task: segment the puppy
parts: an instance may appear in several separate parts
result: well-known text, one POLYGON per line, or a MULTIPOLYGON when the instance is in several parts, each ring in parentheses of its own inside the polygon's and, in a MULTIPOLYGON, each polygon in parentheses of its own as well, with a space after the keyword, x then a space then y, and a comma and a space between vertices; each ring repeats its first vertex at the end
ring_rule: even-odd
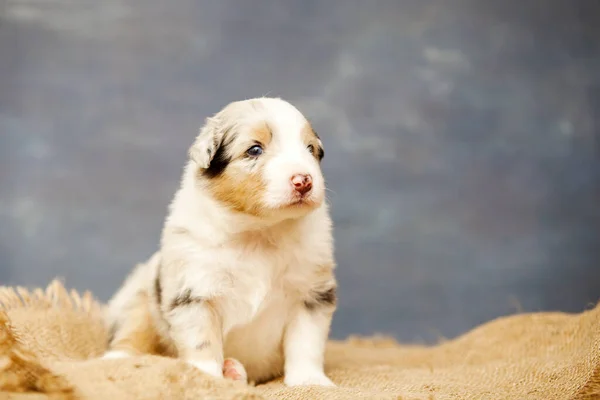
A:
POLYGON ((304 116, 288 102, 275 98, 258 98, 231 103, 207 120, 189 151, 189 159, 184 169, 180 188, 175 195, 163 228, 160 250, 145 263, 137 266, 109 303, 108 318, 112 333, 107 358, 149 353, 180 357, 209 375, 259 383, 283 375, 286 385, 334 385, 324 372, 324 350, 336 304, 332 225, 325 197, 325 183, 320 166, 324 153, 323 144, 304 116))

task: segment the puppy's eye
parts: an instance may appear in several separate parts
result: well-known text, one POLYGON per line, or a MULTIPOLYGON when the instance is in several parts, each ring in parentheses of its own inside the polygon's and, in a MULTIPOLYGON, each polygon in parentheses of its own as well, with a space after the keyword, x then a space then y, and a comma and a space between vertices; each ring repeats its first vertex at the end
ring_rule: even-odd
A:
POLYGON ((252 157, 256 157, 260 156, 263 152, 263 150, 261 146, 259 145, 255 145, 251 147, 246 151, 246 154, 252 157))
POLYGON ((314 146, 312 145, 308 145, 307 148, 311 154, 314 154, 314 146))

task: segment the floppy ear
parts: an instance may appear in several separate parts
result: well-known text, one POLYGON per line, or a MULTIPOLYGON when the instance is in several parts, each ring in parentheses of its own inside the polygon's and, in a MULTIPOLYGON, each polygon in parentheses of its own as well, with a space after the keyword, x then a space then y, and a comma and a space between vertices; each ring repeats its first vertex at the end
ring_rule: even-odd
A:
POLYGON ((201 129, 193 144, 188 151, 189 158, 194 161, 200 168, 207 169, 214 157, 218 149, 222 144, 225 133, 222 124, 217 117, 206 118, 205 124, 201 129))

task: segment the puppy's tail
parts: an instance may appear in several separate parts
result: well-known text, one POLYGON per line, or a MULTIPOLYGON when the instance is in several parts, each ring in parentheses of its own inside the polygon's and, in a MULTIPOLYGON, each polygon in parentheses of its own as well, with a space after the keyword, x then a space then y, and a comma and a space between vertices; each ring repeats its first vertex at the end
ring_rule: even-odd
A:
POLYGON ((141 294, 147 294, 151 293, 150 283, 154 281, 153 278, 157 272, 158 267, 160 263, 160 253, 156 252, 144 263, 137 264, 130 274, 128 275, 120 289, 114 295, 107 304, 105 315, 105 322, 109 335, 109 344, 111 341, 122 320, 127 318, 129 311, 137 305, 136 301, 141 294))

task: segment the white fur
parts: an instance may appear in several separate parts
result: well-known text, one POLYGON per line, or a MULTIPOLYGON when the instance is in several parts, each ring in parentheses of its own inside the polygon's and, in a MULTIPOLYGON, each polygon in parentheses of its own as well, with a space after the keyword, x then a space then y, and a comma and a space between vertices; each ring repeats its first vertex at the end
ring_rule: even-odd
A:
MULTIPOLYGON (((259 216, 233 212, 211 196, 198 181, 196 169, 209 167, 210 161, 203 156, 211 146, 210 133, 201 133, 190 153, 191 158, 184 170, 181 185, 170 207, 163 232, 160 251, 144 266, 137 269, 111 301, 109 313, 110 321, 118 321, 131 306, 127 302, 140 290, 151 290, 153 277, 160 263, 163 290, 161 310, 153 301, 151 306, 156 328, 162 340, 193 365, 211 375, 221 377, 224 357, 233 357, 241 362, 250 380, 259 380, 285 373, 287 385, 333 385, 323 372, 323 355, 334 307, 307 308, 304 302, 314 290, 335 286, 333 244, 329 211, 324 199, 325 184, 318 161, 306 149, 301 133, 306 121, 300 112, 287 102, 277 99, 254 99, 260 106, 251 118, 265 120, 273 132, 273 139, 267 150, 271 156, 260 172, 267 187, 261 197, 264 207, 278 211, 259 216), (310 200, 316 204, 312 209, 287 207, 296 198, 288 180, 295 174, 310 174, 314 180, 310 200), (170 310, 168 305, 183 289, 188 287, 195 298, 209 299, 211 308, 203 302, 170 310), (221 340, 216 351, 195 351, 193 347, 210 337, 209 343, 221 340), (185 230, 185 234, 174 234, 175 229, 185 230), (213 325, 220 329, 211 330, 213 325)), ((239 123, 240 130, 249 124, 246 118, 239 123)))
POLYGON ((219 378, 223 377, 223 368, 222 364, 215 361, 203 361, 187 360, 191 365, 208 374, 215 377, 219 378))
POLYGON ((269 111, 267 119, 270 126, 275 127, 273 147, 277 154, 267 165, 263 173, 268 185, 263 200, 268 206, 275 207, 293 200, 292 196, 293 192, 289 190, 289 178, 296 174, 310 174, 313 178, 312 198, 316 201, 321 202, 324 196, 324 180, 319 167, 310 153, 306 151, 306 146, 302 143, 300 132, 306 121, 303 115, 296 109, 288 103, 272 99, 268 99, 269 111))
POLYGON ((124 351, 120 351, 116 350, 118 351, 109 351, 104 354, 102 358, 107 359, 116 359, 127 358, 131 356, 130 354, 124 351))

